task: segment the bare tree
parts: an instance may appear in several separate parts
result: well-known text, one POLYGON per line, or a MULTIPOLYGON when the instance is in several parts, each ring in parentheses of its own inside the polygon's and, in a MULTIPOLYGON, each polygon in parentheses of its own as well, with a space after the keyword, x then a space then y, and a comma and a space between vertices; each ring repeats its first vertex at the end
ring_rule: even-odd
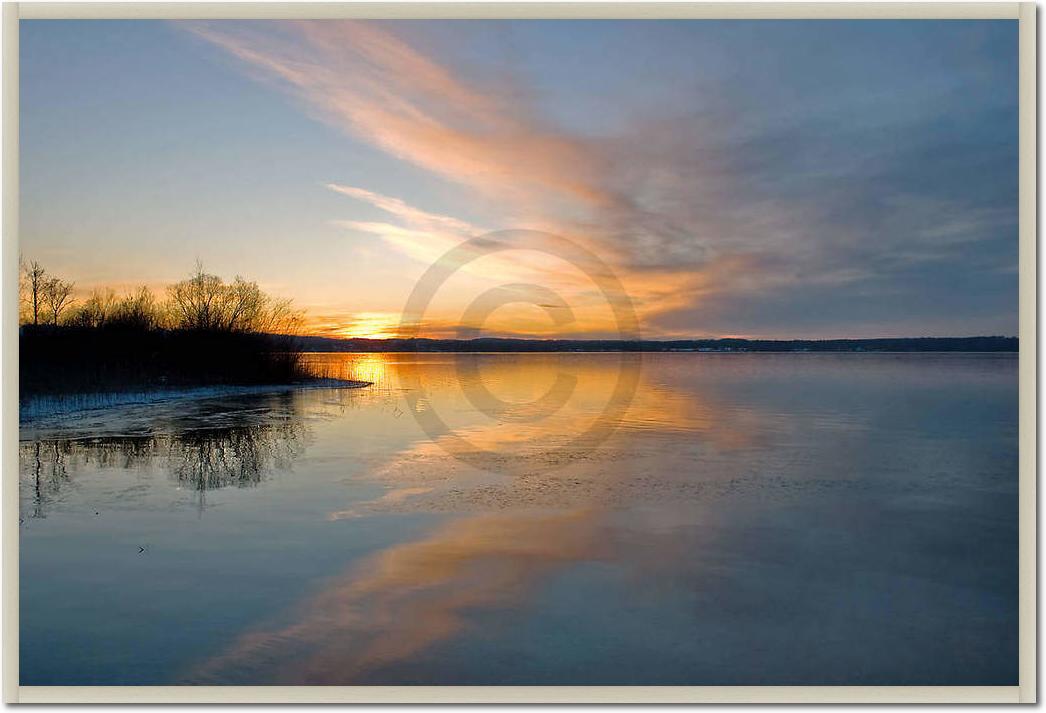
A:
POLYGON ((221 306, 226 289, 222 280, 217 276, 204 272, 202 265, 198 260, 194 273, 186 280, 181 281, 168 288, 170 310, 177 326, 187 329, 212 330, 222 327, 221 306))
POLYGON ((111 313, 110 322, 123 327, 131 327, 141 329, 151 329, 160 325, 162 316, 156 302, 155 296, 147 286, 143 285, 134 292, 124 297, 116 304, 111 313))
POLYGON ((44 304, 44 291, 48 279, 45 269, 36 261, 32 261, 27 265, 23 264, 22 268, 25 284, 24 290, 28 311, 32 318, 33 325, 39 324, 39 315, 40 309, 44 304))
POLYGON ((304 311, 294 308, 291 299, 272 300, 267 311, 265 324, 260 331, 283 335, 295 335, 300 331, 304 318, 304 311))
POLYGON ((56 278, 50 278, 44 282, 41 291, 42 302, 47 306, 51 313, 54 326, 58 324, 62 311, 72 304, 72 291, 75 284, 56 278))
POLYGON ((292 309, 289 301, 276 300, 263 292, 257 283, 237 276, 232 283, 225 283, 220 277, 205 272, 198 261, 194 273, 187 279, 168 287, 168 310, 175 328, 210 330, 226 332, 270 332, 287 333, 296 328, 301 314, 292 309))
POLYGON ((70 322, 81 327, 102 327, 112 318, 117 302, 116 292, 111 288, 95 288, 90 295, 71 317, 70 322))
POLYGON ((257 331, 257 327, 265 311, 269 298, 263 293, 255 282, 249 282, 237 275, 234 282, 225 288, 221 301, 221 310, 222 326, 229 331, 257 331))

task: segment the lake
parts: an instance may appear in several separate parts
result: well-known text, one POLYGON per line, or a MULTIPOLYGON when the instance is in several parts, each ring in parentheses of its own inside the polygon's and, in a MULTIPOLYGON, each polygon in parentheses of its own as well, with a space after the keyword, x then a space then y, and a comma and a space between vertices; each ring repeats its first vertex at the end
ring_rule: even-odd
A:
POLYGON ((313 389, 121 407, 23 429, 20 447, 20 673, 22 685, 208 684, 1016 685, 1018 656, 1018 359, 1014 354, 311 354, 317 373, 374 382, 366 389, 313 389))

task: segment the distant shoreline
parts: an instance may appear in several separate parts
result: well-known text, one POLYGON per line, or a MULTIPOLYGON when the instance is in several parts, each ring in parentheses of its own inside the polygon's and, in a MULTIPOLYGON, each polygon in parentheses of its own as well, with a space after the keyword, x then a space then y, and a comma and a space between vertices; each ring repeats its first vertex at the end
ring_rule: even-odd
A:
POLYGON ((823 350, 819 351, 787 350, 710 350, 706 351, 684 350, 643 351, 629 350, 612 350, 585 351, 573 350, 512 351, 508 350, 486 351, 475 350, 469 351, 452 350, 428 351, 415 350, 389 351, 362 350, 304 351, 305 354, 388 354, 392 355, 445 354, 507 355, 548 354, 604 354, 608 355, 638 353, 649 354, 706 355, 735 355, 756 354, 779 355, 787 354, 808 355, 906 355, 922 354, 931 355, 951 354, 962 355, 995 354, 1018 355, 1019 351, 995 350, 980 351, 970 350, 911 350, 907 351, 869 350, 823 350))
POLYGON ((698 339, 657 341, 653 340, 591 340, 480 338, 467 340, 453 339, 348 339, 311 336, 296 337, 297 346, 302 352, 405 353, 593 353, 604 352, 687 353, 954 353, 1019 353, 1018 338, 998 336, 807 340, 698 339))

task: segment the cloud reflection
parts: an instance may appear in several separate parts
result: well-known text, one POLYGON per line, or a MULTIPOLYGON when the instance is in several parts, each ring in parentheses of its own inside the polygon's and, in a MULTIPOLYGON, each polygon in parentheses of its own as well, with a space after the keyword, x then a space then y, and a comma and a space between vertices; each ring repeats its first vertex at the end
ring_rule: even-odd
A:
MULTIPOLYGON (((329 513, 332 521, 396 512, 433 510, 456 513, 453 519, 416 541, 391 547, 346 572, 294 609, 291 624, 263 627, 248 634, 188 675, 193 683, 269 681, 286 684, 342 684, 381 682, 384 669, 414 660, 469 628, 479 613, 519 608, 543 581, 577 563, 608 559, 622 543, 613 543, 608 520, 622 503, 642 504, 643 496, 664 499, 667 487, 677 497, 707 496, 715 492, 685 475, 650 472, 651 466, 664 466, 657 437, 667 427, 690 431, 693 439, 721 451, 752 447, 759 414, 725 409, 713 397, 694 392, 673 392, 670 384, 655 384, 648 375, 624 419, 623 432, 599 449, 560 453, 565 462, 556 470, 500 476, 483 475, 454 460, 437 442, 422 440, 370 475, 390 488, 384 496, 329 513)), ((609 396, 617 378, 613 362, 587 357, 575 365, 580 389, 558 412, 542 420, 497 423, 477 411, 471 416, 482 421, 459 425, 474 440, 490 450, 532 459, 540 449, 561 440, 609 396)), ((402 355, 365 355, 368 369, 385 368, 379 380, 395 390, 397 384, 421 380, 438 406, 450 413, 468 409, 468 400, 453 383, 459 374, 453 362, 401 360, 402 355)), ((569 356, 515 358, 500 354, 468 373, 515 402, 531 396, 572 361, 569 356)), ((729 470, 715 476, 726 480, 729 470)))

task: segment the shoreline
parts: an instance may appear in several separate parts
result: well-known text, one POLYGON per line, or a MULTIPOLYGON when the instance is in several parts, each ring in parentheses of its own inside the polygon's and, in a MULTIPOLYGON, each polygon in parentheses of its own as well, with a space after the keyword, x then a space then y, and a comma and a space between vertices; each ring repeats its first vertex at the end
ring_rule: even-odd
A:
POLYGON ((319 378, 314 380, 277 384, 231 385, 212 385, 166 389, 155 389, 139 391, 70 393, 38 396, 19 404, 19 428, 37 428, 58 425, 54 422, 67 418, 88 417, 92 412, 99 412, 123 407, 161 405, 184 401, 232 396, 257 395, 299 390, 326 389, 352 389, 369 387, 373 382, 328 378, 319 378))

